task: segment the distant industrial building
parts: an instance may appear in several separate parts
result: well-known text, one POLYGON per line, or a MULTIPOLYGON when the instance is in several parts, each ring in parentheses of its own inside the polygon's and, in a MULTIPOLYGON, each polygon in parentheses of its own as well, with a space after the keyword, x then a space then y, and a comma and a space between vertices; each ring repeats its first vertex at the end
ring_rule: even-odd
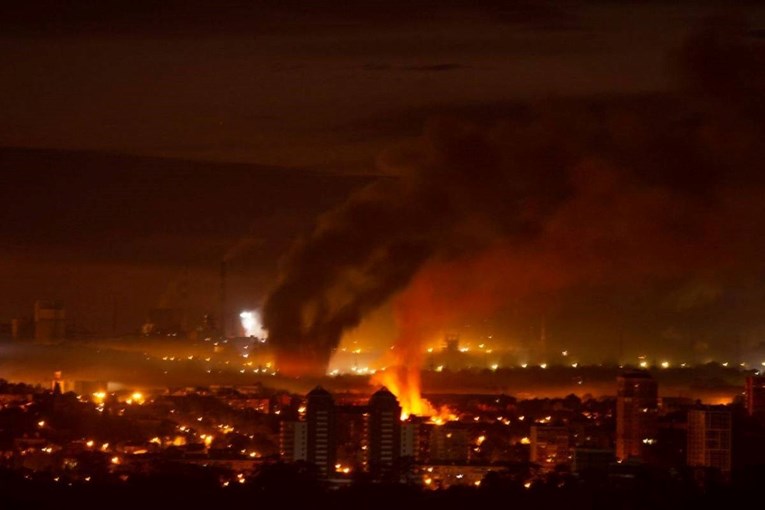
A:
POLYGON ((368 470, 375 477, 383 476, 391 472, 397 464, 401 450, 401 408, 396 398, 390 391, 383 387, 372 395, 369 402, 367 433, 368 470))
POLYGON ((142 327, 142 334, 146 336, 185 336, 186 334, 183 322, 184 311, 176 308, 168 308, 162 307, 149 310, 147 318, 142 327))
POLYGON ((700 409, 689 410, 688 417, 687 448, 687 464, 692 467, 702 467, 715 469, 725 476, 729 475, 731 468, 731 451, 732 421, 730 411, 722 407, 707 407, 700 409))
POLYGON ((64 307, 62 303, 58 301, 51 301, 39 300, 35 303, 34 312, 34 334, 35 340, 40 341, 58 340, 65 338, 66 328, 66 315, 64 307))
POLYGON ((444 348, 441 354, 440 358, 443 365, 444 366, 452 370, 457 370, 464 365, 464 357, 460 350, 460 337, 456 334, 447 334, 444 341, 444 348))
POLYGON ((60 395, 66 392, 65 386, 65 382, 62 377, 62 371, 56 371, 53 378, 51 382, 51 390, 54 395, 56 394, 60 395))
MULTIPOLYGON (((51 392, 58 395, 70 392, 74 392, 79 394, 83 394, 78 392, 78 388, 82 388, 82 382, 68 379, 64 379, 62 371, 55 371, 51 380, 50 387, 51 392)), ((102 382, 98 389, 106 389, 107 384, 102 382)))
POLYGON ((571 461, 571 447, 570 434, 567 428, 563 426, 539 425, 532 425, 530 432, 530 461, 541 465, 544 470, 551 470, 562 464, 569 464, 571 461))
POLYGON ((617 376, 616 426, 616 457, 621 460, 625 460, 631 457, 645 458, 646 452, 655 443, 658 426, 658 389, 656 381, 646 372, 631 372, 617 376))

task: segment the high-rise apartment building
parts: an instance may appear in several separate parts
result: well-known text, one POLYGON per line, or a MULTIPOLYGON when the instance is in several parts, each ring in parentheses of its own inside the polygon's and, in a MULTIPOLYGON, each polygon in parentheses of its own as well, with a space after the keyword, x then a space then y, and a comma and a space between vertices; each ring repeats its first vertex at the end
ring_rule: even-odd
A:
POLYGON ((658 389, 656 381, 646 372, 630 372, 618 376, 617 381, 616 426, 616 458, 623 460, 632 457, 645 457, 646 450, 655 443, 658 426, 658 389))
POLYGON ((317 466, 319 476, 326 478, 333 474, 336 461, 335 403, 331 394, 320 385, 307 394, 306 416, 307 430, 307 461, 317 466))
POLYGON ((765 414, 765 377, 761 376, 747 376, 745 384, 745 395, 747 412, 750 416, 760 414, 765 414))
POLYGON ((401 452, 401 408, 396 398, 390 391, 383 387, 372 395, 369 401, 367 432, 368 469, 373 476, 380 476, 390 472, 395 467, 401 452))
POLYGON ((707 407, 700 409, 689 410, 688 417, 687 448, 687 465, 694 467, 704 467, 717 469, 724 475, 728 475, 731 470, 731 452, 732 420, 730 411, 722 407, 707 407))

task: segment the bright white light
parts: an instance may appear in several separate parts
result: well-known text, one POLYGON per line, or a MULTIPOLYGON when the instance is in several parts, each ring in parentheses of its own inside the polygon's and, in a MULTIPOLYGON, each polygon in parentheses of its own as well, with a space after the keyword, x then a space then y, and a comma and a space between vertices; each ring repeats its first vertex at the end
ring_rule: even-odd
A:
POLYGON ((240 314, 240 321, 246 337, 265 337, 265 333, 262 326, 260 315, 257 311, 242 311, 240 314))

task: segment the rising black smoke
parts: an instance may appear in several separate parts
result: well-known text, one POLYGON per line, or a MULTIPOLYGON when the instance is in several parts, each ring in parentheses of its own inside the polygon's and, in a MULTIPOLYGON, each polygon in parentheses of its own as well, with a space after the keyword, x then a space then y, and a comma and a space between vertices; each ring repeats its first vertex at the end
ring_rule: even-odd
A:
MULTIPOLYGON (((691 39, 679 54, 683 85, 676 91, 642 96, 551 101, 545 105, 515 107, 507 117, 476 123, 432 121, 423 137, 388 161, 396 175, 382 178, 352 196, 345 204, 323 216, 312 233, 294 245, 283 264, 281 280, 265 301, 264 322, 284 370, 322 372, 344 332, 358 325, 364 316, 404 289, 427 261, 437 258, 448 260, 478 253, 497 241, 539 251, 540 258, 557 249, 555 261, 569 273, 581 272, 575 258, 606 266, 640 267, 646 274, 684 271, 682 260, 671 260, 699 248, 699 265, 687 264, 688 270, 716 271, 728 255, 747 265, 762 242, 746 243, 743 239, 764 233, 757 206, 731 207, 731 201, 752 205, 763 199, 763 163, 756 146, 764 133, 753 117, 760 111, 764 80, 751 62, 763 61, 763 41, 743 31, 724 31, 704 32, 691 39), (718 65, 727 71, 724 79, 712 80, 718 65), (673 239, 680 239, 682 249, 672 250, 673 239), (604 200, 614 210, 601 211, 604 200), (702 243, 725 244, 706 248, 702 243)), ((618 278, 618 267, 609 277, 618 278)), ((598 272, 588 268, 587 277, 598 272)))
POLYGON ((431 126, 414 164, 406 164, 398 176, 382 178, 354 195, 338 209, 323 216, 312 234, 295 245, 285 261, 282 280, 266 301, 264 316, 270 339, 283 355, 281 365, 299 363, 302 371, 307 366, 322 370, 344 331, 358 325, 362 318, 404 287, 426 260, 437 253, 479 248, 487 234, 523 234, 534 230, 533 218, 524 217, 525 197, 538 195, 543 182, 554 197, 554 182, 561 180, 544 174, 555 167, 539 168, 538 179, 517 179, 486 130, 450 122, 439 122, 431 126))

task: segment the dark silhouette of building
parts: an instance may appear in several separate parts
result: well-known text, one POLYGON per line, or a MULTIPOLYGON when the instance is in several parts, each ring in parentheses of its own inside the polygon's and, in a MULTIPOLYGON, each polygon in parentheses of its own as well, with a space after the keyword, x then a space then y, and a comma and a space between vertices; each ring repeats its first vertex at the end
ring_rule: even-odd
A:
POLYGON ((337 448, 336 467, 344 473, 346 469, 356 471, 362 470, 368 453, 364 448, 367 442, 366 435, 368 416, 368 407, 364 405, 352 405, 336 405, 336 442, 337 448))
POLYGON ((401 408, 396 398, 387 388, 383 387, 372 395, 369 402, 367 429, 368 468, 373 477, 379 477, 389 473, 394 469, 400 456, 401 426, 401 408))
POLYGON ((609 449, 581 448, 577 447, 572 449, 572 472, 579 474, 595 473, 600 474, 604 474, 608 472, 609 467, 614 461, 614 451, 609 449))
POLYGON ((54 395, 60 395, 65 392, 65 383, 62 377, 62 371, 55 371, 53 379, 51 383, 51 390, 54 395))
POLYGON ((646 372, 638 371, 622 374, 617 377, 616 428, 616 459, 624 460, 633 457, 645 458, 647 450, 656 442, 656 438, 658 423, 658 389, 656 381, 646 372))
POLYGON ((541 425, 532 425, 530 429, 530 461, 541 465, 544 470, 552 470, 557 466, 563 464, 570 464, 571 460, 571 447, 570 434, 567 428, 563 426, 541 425))
POLYGON ((55 301, 46 301, 40 300, 35 303, 34 314, 34 323, 35 339, 39 341, 57 340, 65 338, 66 316, 64 307, 61 302, 55 301))
POLYGON ((688 414, 687 453, 687 464, 692 467, 698 467, 713 468, 726 477, 731 473, 732 418, 730 412, 723 407, 710 407, 690 410, 688 414))
POLYGON ((432 427, 430 432, 429 455, 429 461, 433 463, 442 463, 465 464, 469 459, 470 444, 468 431, 461 423, 450 422, 443 425, 432 427))
POLYGON ((333 474, 336 461, 336 427, 335 404, 332 395, 320 385, 307 394, 306 420, 307 424, 307 461, 316 465, 320 477, 326 478, 333 474))
POLYGON ((174 308, 154 308, 149 311, 147 319, 142 328, 142 333, 146 336, 178 336, 183 337, 185 333, 183 326, 183 314, 182 310, 174 308))
POLYGON ((765 414, 765 377, 761 376, 747 376, 745 384, 745 394, 747 411, 750 416, 758 414, 765 414))
POLYGON ((657 443, 651 451, 651 456, 648 460, 650 464, 666 469, 674 469, 679 470, 687 465, 687 454, 688 410, 690 406, 686 405, 684 409, 676 406, 676 409, 668 412, 668 409, 673 409, 667 403, 667 399, 662 399, 662 412, 658 421, 657 436, 657 443))
POLYGON ((11 338, 15 340, 25 340, 34 338, 35 334, 35 324, 33 320, 29 318, 13 318, 10 323, 11 331, 11 338))
POLYGON ((445 338, 444 347, 445 351, 449 353, 455 353, 459 352, 459 341, 460 339, 458 334, 447 334, 445 338))

